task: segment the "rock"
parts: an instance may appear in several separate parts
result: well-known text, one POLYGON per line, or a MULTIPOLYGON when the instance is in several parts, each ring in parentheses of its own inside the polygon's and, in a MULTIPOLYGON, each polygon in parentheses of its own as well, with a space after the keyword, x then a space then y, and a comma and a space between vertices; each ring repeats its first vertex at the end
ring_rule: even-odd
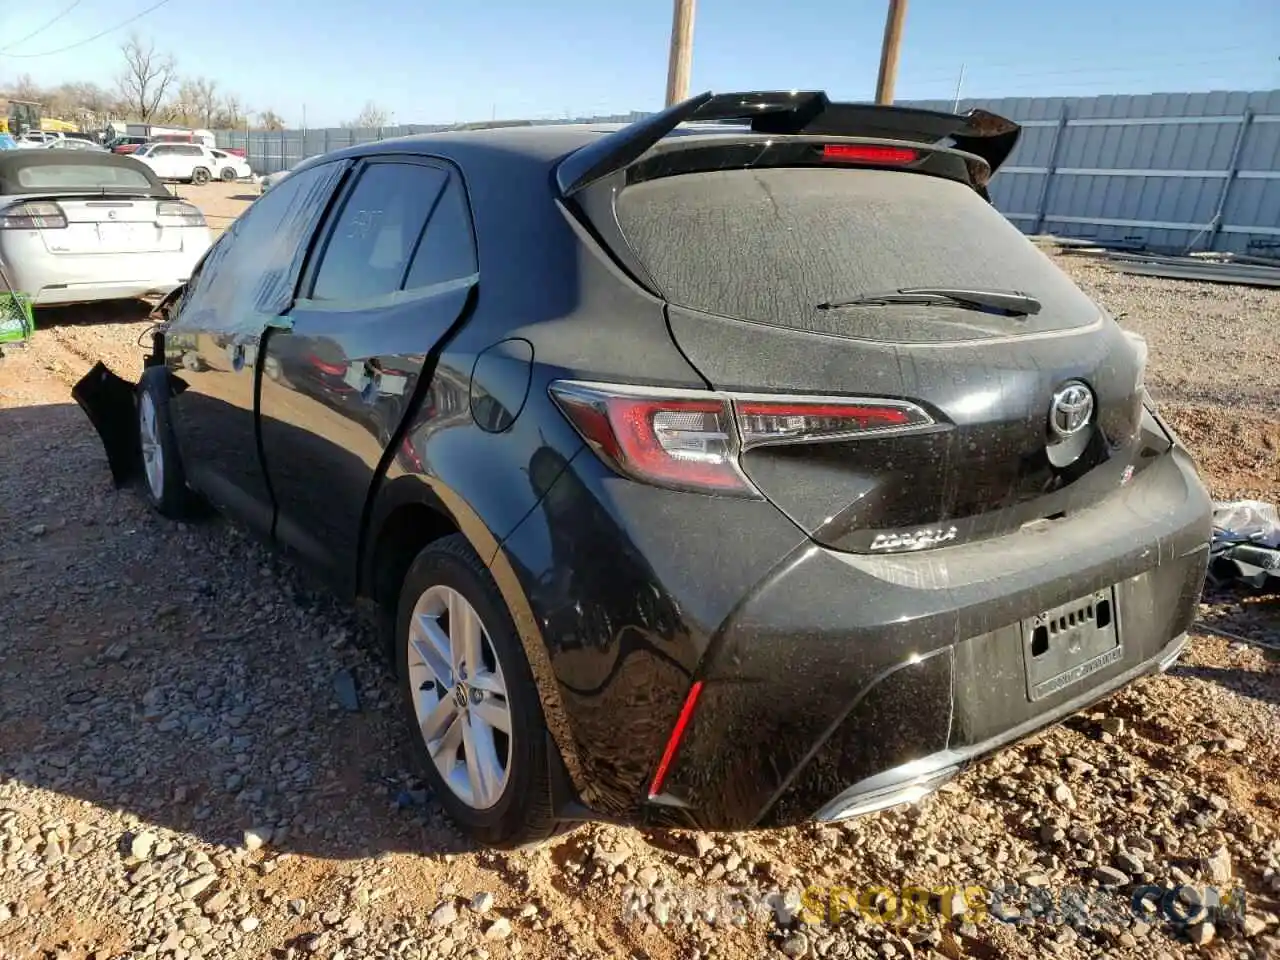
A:
POLYGON ((239 922, 239 929, 246 933, 250 933, 258 929, 261 922, 256 916, 246 916, 239 922))
POLYGON ((1230 808, 1230 802, 1227 798, 1217 794, 1210 794, 1207 798, 1208 805, 1214 810, 1220 812, 1224 812, 1230 808))
POLYGON ((1265 931, 1267 926, 1264 920, 1255 914, 1249 914, 1244 919, 1242 927, 1244 933, 1246 937, 1252 938, 1256 937, 1265 931))
POLYGON ((1233 873, 1231 856, 1226 846, 1221 846, 1210 856, 1203 861, 1202 867, 1212 883, 1219 886, 1224 885, 1230 881, 1233 873))
POLYGON ((484 930, 483 936, 487 940, 503 940, 510 936, 512 932, 512 926, 509 920, 504 917, 499 917, 491 922, 484 930))
POLYGON ((1145 867, 1142 861, 1131 853, 1121 850, 1115 854, 1114 859, 1115 866, 1126 873, 1131 876, 1141 876, 1145 871, 1145 867))
POLYGON ((639 883, 647 888, 651 888, 657 884, 660 874, 656 867, 651 865, 643 868, 637 873, 636 878, 639 883))
POLYGON ((1226 738, 1221 743, 1221 748, 1227 752, 1246 752, 1249 746, 1245 740, 1237 738, 1226 738))
POLYGON ((1063 829, 1052 824, 1045 824, 1040 828, 1039 835, 1042 841, 1046 843, 1057 843, 1063 840, 1066 834, 1063 829))
POLYGON ((1099 726, 1101 730, 1113 736, 1119 736, 1123 734, 1125 730, 1125 723, 1122 718, 1112 717, 1105 717, 1099 721, 1099 726))
POLYGON ((694 840, 696 851, 699 858, 704 858, 715 848, 715 844, 710 837, 702 833, 695 834, 694 840))
POLYGON ((130 842, 130 855, 134 858, 140 860, 149 859, 158 839, 154 832, 144 831, 133 836, 130 842))
POLYGON ((270 842, 272 837, 272 828, 259 826, 245 830, 243 836, 243 845, 250 853, 259 849, 270 842))
POLYGON ((305 914, 306 910, 306 901, 303 899, 293 899, 288 901, 287 906, 290 913, 296 916, 301 916, 305 914))
POLYGON ((1121 870, 1108 866, 1100 866, 1094 870, 1094 877, 1102 887, 1115 887, 1127 884, 1130 880, 1130 876, 1121 870))
POLYGON ((479 892, 470 900, 470 908, 478 914, 484 914, 492 908, 495 899, 492 893, 486 892, 479 892))
POLYGON ((779 948, 782 953, 793 960, 805 957, 809 951, 809 941, 805 934, 797 931, 789 934, 779 943, 779 948))
POLYGON ((457 919, 457 913, 456 909, 452 903, 446 902, 436 909, 431 916, 431 920, 433 925, 441 928, 446 927, 454 923, 457 919))
POLYGON ((1062 806, 1072 809, 1076 807, 1076 802, 1073 793, 1065 783, 1057 782, 1052 788, 1052 796, 1055 802, 1062 806))
POLYGON ((182 897, 189 900, 193 900, 210 887, 217 879, 216 874, 208 874, 197 878, 184 884, 179 887, 179 892, 182 897))
POLYGON ((361 711, 361 706, 355 678, 350 670, 343 669, 334 674, 333 683, 335 694, 341 707, 348 712, 357 713, 361 711))
POLYGON ((1205 921, 1192 925, 1188 927, 1186 933, 1189 940, 1194 944, 1201 946, 1207 945, 1214 939, 1216 932, 1214 925, 1210 922, 1205 921))
POLYGON ((215 894, 205 902, 203 909, 206 914, 211 916, 222 912, 230 905, 232 898, 232 893, 226 889, 215 894))

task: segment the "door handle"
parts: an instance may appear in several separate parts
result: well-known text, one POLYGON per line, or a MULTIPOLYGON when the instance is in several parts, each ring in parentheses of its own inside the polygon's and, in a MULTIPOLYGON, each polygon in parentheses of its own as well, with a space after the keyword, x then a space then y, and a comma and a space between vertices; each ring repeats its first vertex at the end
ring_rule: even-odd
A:
POLYGON ((245 348, 243 344, 234 344, 230 349, 231 356, 230 358, 233 371, 240 372, 243 368, 245 364, 245 348))

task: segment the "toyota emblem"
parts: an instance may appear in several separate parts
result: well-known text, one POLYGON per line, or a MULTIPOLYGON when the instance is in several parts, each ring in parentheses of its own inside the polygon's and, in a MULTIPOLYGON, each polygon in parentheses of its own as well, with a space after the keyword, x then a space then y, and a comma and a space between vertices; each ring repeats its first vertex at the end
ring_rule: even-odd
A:
POLYGON ((106 213, 109 219, 113 220, 117 219, 117 212, 114 210, 110 210, 106 213))
POLYGON ((1070 381, 1054 392, 1050 406, 1048 421, 1051 432, 1060 439, 1065 440, 1078 434, 1089 426, 1093 417, 1095 404, 1093 394, 1087 385, 1079 381, 1070 381))

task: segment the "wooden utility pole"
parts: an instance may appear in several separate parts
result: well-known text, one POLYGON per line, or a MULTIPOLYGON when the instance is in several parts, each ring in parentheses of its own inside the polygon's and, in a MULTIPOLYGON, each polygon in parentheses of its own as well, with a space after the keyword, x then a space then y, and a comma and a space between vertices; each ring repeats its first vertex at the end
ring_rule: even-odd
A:
POLYGON ((670 42, 669 62, 665 106, 671 106, 689 97, 695 6, 695 0, 674 0, 673 19, 670 42))
POLYGON ((889 4, 884 33, 876 92, 876 102, 885 105, 891 105, 894 99, 894 92, 900 45, 908 0, 889 0, 889 4))

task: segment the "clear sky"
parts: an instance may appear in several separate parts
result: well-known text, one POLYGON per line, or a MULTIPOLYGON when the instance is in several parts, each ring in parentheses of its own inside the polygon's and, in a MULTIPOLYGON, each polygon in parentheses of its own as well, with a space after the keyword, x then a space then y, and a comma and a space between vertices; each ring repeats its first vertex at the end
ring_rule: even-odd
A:
MULTIPOLYGON (((214 77, 256 111, 272 108, 290 124, 316 126, 337 125, 372 99, 398 123, 441 123, 499 118, 603 114, 660 108, 664 90, 671 0, 380 0, 367 4, 338 0, 163 0, 158 8, 90 43, 81 42, 154 5, 158 0, 17 0, 0 3, 0 82, 28 72, 41 84, 87 79, 110 85, 121 66, 120 44, 132 29, 175 56, 182 74, 214 77), (16 42, 57 16, 57 21, 22 43, 16 42)), ((1066 95, 1280 88, 1280 0, 909 0, 897 94, 901 98, 951 98, 964 66, 963 96, 1066 95)), ((692 87, 696 90, 821 88, 843 99, 870 99, 873 94, 886 0, 698 0, 692 87)))

